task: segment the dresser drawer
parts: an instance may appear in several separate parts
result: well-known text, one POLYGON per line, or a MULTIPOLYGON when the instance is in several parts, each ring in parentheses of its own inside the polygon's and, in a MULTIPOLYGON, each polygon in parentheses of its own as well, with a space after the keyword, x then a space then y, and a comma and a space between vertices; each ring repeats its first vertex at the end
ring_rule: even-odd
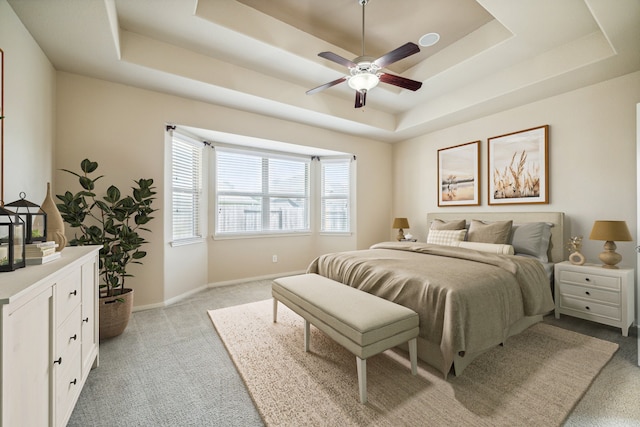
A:
POLYGON ((56 418, 57 420, 56 425, 62 426, 65 425, 64 421, 68 419, 70 414, 73 409, 76 399, 80 392, 82 386, 81 375, 81 358, 78 352, 75 357, 68 361, 68 363, 57 368, 56 375, 55 394, 56 418))
POLYGON ((56 281, 55 288, 55 292, 57 324, 61 325, 75 308, 81 305, 81 273, 79 269, 75 269, 67 275, 63 276, 60 280, 56 281))
POLYGON ((600 316, 605 318, 619 321, 621 318, 621 308, 598 303, 597 302, 587 301, 580 299, 566 296, 562 296, 560 304, 561 308, 569 309, 596 316, 600 316))
POLYGON ((81 353, 81 335, 82 331, 81 312, 81 307, 77 306, 74 311, 70 314, 66 320, 56 331, 56 352, 55 359, 63 358, 59 365, 63 367, 77 354, 81 353))
POLYGON ((584 284, 592 286, 606 288, 614 290, 620 290, 620 278, 616 277, 610 277, 594 274, 562 270, 559 279, 562 282, 569 282, 577 284, 584 284))
POLYGON ((568 296, 573 296, 582 298, 589 301, 608 303, 618 306, 620 305, 620 292, 603 290, 585 286, 580 286, 562 282, 560 282, 560 292, 563 297, 568 296))

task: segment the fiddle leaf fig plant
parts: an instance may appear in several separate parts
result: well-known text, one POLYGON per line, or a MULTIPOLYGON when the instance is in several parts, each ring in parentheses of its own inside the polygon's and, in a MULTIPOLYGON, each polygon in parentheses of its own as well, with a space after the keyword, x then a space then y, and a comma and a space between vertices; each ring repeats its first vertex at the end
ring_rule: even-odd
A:
POLYGON ((100 297, 111 297, 125 293, 125 277, 134 277, 126 270, 131 263, 143 264, 139 261, 148 254, 141 248, 147 241, 139 232, 151 232, 145 226, 154 218, 150 215, 156 210, 152 208, 155 193, 152 179, 139 179, 132 189, 132 194, 124 196, 116 186, 110 185, 103 196, 96 195, 96 182, 105 176, 94 176, 99 164, 84 158, 80 165, 81 173, 63 169, 63 171, 76 176, 82 189, 74 194, 67 190, 64 195, 55 195, 61 202, 57 206, 64 221, 72 228, 78 229, 73 239, 68 242, 71 246, 94 245, 102 246, 99 255, 100 297))

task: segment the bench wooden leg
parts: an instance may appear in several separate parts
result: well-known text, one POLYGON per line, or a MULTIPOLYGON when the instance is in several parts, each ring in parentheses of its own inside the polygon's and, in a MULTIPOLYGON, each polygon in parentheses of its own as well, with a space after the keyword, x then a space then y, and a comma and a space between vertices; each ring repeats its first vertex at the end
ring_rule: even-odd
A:
POLYGON ((411 364, 411 369, 412 375, 417 375, 417 339, 415 338, 411 339, 408 343, 409 347, 409 352, 411 364))
POLYGON ((276 323, 277 321, 277 316, 278 300, 275 298, 273 298, 273 322, 276 323))
POLYGON ((310 323, 309 321, 305 319, 304 324, 304 351, 307 352, 309 351, 310 343, 309 345, 310 339, 310 323))
POLYGON ((357 370, 359 390, 360 398, 360 402, 363 404, 367 402, 367 390, 366 367, 366 359, 361 359, 356 355, 357 370))

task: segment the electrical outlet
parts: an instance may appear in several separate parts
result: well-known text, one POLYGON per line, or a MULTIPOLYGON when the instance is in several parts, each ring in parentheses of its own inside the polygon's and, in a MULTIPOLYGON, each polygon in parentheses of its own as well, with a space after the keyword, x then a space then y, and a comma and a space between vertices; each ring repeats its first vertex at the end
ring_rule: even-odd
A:
POLYGON ((278 257, 277 255, 273 255, 272 257, 272 261, 273 263, 277 263, 278 261, 278 257))

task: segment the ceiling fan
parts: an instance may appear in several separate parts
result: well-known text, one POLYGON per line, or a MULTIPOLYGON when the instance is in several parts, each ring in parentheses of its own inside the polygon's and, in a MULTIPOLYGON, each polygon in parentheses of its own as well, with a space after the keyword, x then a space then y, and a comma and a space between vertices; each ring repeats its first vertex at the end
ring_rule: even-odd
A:
POLYGON ((419 52, 419 47, 415 43, 409 42, 391 51, 376 59, 365 55, 364 41, 365 19, 365 7, 369 0, 357 0, 362 7, 362 56, 350 60, 331 52, 320 52, 319 56, 345 66, 349 69, 350 74, 307 91, 308 96, 346 81, 348 85, 356 91, 355 108, 364 107, 366 102, 366 94, 380 82, 389 84, 414 91, 418 90, 422 86, 422 82, 413 80, 381 71, 384 67, 419 52))

